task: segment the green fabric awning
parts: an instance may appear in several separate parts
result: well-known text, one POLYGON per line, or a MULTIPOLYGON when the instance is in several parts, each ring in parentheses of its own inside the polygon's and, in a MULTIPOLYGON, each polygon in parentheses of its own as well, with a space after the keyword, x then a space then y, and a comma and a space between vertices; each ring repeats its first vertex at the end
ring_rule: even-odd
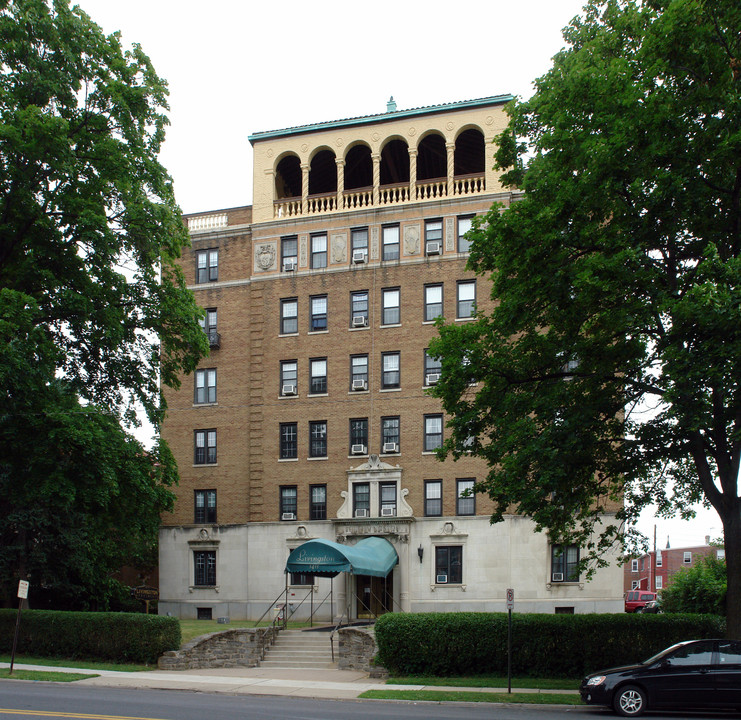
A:
POLYGON ((286 565, 285 573, 308 573, 321 576, 333 577, 342 572, 348 572, 352 574, 385 577, 389 574, 398 561, 397 553, 391 543, 381 537, 370 537, 360 540, 356 545, 345 545, 323 539, 309 540, 291 552, 286 565))

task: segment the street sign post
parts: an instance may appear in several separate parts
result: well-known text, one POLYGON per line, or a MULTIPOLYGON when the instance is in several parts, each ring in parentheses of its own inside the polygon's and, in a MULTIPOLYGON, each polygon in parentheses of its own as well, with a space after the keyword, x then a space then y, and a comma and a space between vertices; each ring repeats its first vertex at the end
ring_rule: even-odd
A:
POLYGON ((17 618, 13 643, 11 657, 9 674, 13 674, 14 660, 18 638, 22 604, 24 600, 27 599, 28 595, 29 582, 24 580, 20 580, 19 583, 17 595, 19 602, 17 618))
POLYGON ((511 661, 512 649, 512 611, 514 607, 514 589, 510 588, 506 592, 506 606, 508 613, 508 659, 507 663, 508 685, 508 693, 511 693, 511 669, 512 665, 511 661))

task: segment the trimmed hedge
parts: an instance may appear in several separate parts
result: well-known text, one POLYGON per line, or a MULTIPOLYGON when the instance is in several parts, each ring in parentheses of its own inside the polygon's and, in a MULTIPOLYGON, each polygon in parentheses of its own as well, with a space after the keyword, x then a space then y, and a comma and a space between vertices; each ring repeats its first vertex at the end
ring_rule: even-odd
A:
MULTIPOLYGON (((91 659, 115 662, 156 663, 159 656, 166 651, 179 649, 181 641, 180 623, 176 618, 136 613, 122 613, 104 612, 98 613, 38 610, 22 610, 16 653, 46 657, 60 657, 72 659, 91 659)), ((0 652, 11 653, 17 615, 17 610, 0 609, 0 652)))
MULTIPOLYGON (((682 640, 725 636, 725 618, 714 615, 674 614, 578 614, 572 615, 512 614, 512 673, 520 676, 543 677, 579 677, 599 669, 642 661, 670 645, 682 640)), ((508 621, 507 613, 389 613, 380 617, 375 626, 379 663, 395 674, 444 676, 486 674, 506 674, 508 621)))

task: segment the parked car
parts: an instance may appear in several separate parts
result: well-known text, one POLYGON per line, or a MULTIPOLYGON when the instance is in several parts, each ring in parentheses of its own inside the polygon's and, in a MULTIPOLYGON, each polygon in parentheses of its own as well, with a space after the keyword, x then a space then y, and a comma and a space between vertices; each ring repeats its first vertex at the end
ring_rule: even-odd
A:
POLYGON ((637 717, 647 710, 675 707, 704 709, 728 707, 741 709, 741 641, 721 639, 707 639, 680 642, 666 649, 642 663, 600 671, 586 676, 580 686, 580 694, 584 703, 611 707, 622 716, 637 717))
POLYGON ((643 590, 633 590, 626 593, 624 602, 625 606, 625 612, 634 612, 639 608, 644 606, 647 602, 657 599, 657 594, 654 592, 643 590))
POLYGON ((644 606, 637 609, 636 612, 637 613, 655 614, 664 612, 662 611, 660 600, 657 599, 648 601, 644 606))

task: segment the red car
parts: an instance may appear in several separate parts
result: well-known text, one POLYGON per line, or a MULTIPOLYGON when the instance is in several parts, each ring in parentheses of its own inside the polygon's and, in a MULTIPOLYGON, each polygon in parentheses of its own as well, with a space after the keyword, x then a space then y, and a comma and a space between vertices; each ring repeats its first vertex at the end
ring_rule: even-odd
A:
POLYGON ((625 598, 625 612, 631 613, 645 606, 647 602, 652 601, 657 599, 657 594, 654 592, 642 590, 633 590, 626 593, 625 598))

